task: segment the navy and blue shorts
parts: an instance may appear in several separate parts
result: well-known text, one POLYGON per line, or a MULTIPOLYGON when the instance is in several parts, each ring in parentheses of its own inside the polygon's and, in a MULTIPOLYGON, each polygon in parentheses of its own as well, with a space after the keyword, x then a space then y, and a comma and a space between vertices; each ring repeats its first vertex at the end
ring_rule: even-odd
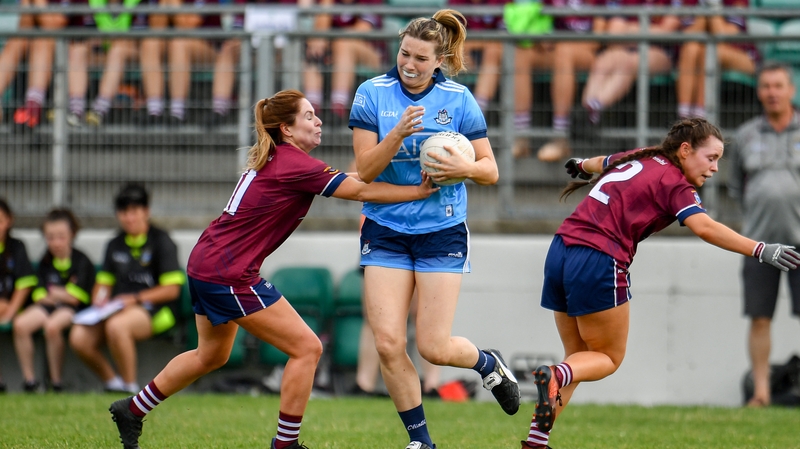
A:
POLYGON ((446 229, 424 234, 407 234, 398 232, 377 223, 367 217, 361 228, 361 266, 377 266, 423 272, 470 273, 469 250, 469 232, 465 222, 446 229))
POLYGON ((258 311, 266 308, 278 301, 283 295, 270 283, 262 279, 255 285, 248 287, 235 287, 206 282, 188 277, 189 286, 194 314, 206 316, 214 326, 247 316, 258 311))
POLYGON ((554 311, 563 312, 572 317, 604 311, 622 305, 630 300, 630 278, 627 264, 619 262, 610 256, 590 247, 578 245, 566 247, 560 235, 555 235, 546 258, 544 272, 544 282, 541 301, 541 306, 554 311))

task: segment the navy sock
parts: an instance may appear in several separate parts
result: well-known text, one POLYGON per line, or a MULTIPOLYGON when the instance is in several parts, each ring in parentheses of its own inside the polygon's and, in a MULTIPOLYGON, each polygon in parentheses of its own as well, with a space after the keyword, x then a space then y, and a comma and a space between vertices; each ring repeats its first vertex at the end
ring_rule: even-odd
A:
POLYGON ((402 412, 398 412, 399 415, 409 435, 410 441, 418 441, 432 447, 433 445, 431 438, 428 432, 425 416, 422 404, 412 409, 402 412))
POLYGON ((472 369, 478 372, 481 376, 483 378, 492 373, 495 367, 496 363, 496 359, 492 356, 484 351, 479 350, 479 358, 476 364, 472 369))

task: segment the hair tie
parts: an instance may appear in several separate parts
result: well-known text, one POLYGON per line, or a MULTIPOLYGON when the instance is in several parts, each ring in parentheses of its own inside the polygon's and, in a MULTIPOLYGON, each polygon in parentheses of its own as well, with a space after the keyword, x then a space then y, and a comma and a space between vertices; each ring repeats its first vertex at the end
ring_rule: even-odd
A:
POLYGON ((430 20, 435 21, 433 22, 439 23, 438 20, 433 17, 431 17, 430 20))

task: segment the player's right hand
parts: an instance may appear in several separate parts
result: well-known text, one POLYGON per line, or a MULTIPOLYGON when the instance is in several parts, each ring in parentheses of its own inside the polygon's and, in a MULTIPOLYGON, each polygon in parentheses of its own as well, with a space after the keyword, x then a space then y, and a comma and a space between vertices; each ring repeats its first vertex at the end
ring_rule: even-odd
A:
POLYGON ((583 165, 584 159, 580 158, 571 158, 564 164, 568 174, 573 178, 579 177, 584 180, 588 180, 592 179, 593 174, 584 170, 583 165))
POLYGON ((795 247, 781 244, 766 244, 760 241, 754 250, 754 256, 758 258, 759 262, 763 263, 767 263, 783 271, 788 271, 791 269, 796 269, 800 264, 800 253, 794 251, 795 247))
POLYGON ((424 130, 422 124, 422 120, 426 109, 422 106, 408 106, 403 113, 394 128, 395 132, 399 134, 403 138, 407 137, 417 132, 424 130))

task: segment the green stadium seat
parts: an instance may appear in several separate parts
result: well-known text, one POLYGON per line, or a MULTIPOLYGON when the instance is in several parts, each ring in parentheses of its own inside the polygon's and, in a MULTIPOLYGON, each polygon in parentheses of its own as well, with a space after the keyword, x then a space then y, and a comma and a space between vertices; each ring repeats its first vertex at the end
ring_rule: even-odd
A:
MULTIPOLYGON (((758 36, 772 36, 777 34, 777 23, 774 21, 769 19, 756 17, 747 17, 747 31, 749 35, 758 36)), ((774 50, 775 42, 761 42, 756 44, 761 54, 765 58, 770 58, 774 50)))
POLYGON ((345 274, 340 283, 334 302, 332 344, 331 356, 334 368, 351 367, 357 366, 360 334, 363 321, 362 306, 362 294, 363 278, 359 268, 345 274))
POLYGON ((797 0, 757 0, 756 4, 761 8, 782 9, 787 9, 799 8, 800 4, 798 4, 797 0))
POLYGON ((793 19, 782 23, 778 28, 778 35, 787 38, 784 40, 778 41, 775 45, 772 58, 789 63, 800 63, 800 19, 793 19))
MULTIPOLYGON (((318 335, 326 330, 326 323, 333 305, 334 285, 330 271, 324 267, 285 267, 277 270, 268 280, 273 284, 297 311, 311 329, 318 335)), ((259 348, 259 353, 261 362, 268 365, 278 365, 285 364, 288 359, 286 355, 267 343, 262 343, 259 348)))

